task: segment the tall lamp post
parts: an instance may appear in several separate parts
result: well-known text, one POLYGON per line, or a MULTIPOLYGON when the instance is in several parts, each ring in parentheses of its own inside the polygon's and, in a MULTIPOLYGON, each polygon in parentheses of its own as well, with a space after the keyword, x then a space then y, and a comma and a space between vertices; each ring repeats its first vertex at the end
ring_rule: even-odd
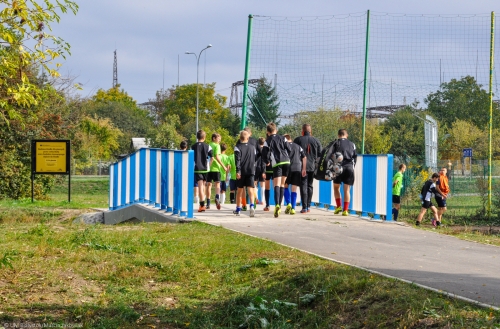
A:
POLYGON ((196 99, 196 132, 198 132, 199 128, 198 122, 199 106, 199 90, 198 92, 199 86, 198 82, 199 72, 199 60, 202 52, 207 49, 212 47, 211 43, 210 45, 209 43, 208 46, 201 50, 199 54, 197 56, 196 53, 191 52, 187 51, 186 50, 185 54, 192 54, 196 57, 197 63, 197 80, 196 99))

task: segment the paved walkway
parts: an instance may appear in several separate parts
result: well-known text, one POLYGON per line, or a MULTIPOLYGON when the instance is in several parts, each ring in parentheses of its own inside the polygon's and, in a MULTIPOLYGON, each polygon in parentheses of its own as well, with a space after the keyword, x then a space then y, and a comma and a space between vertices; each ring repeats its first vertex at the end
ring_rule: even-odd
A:
POLYGON ((405 280, 433 289, 445 292, 480 303, 500 307, 500 247, 491 246, 457 239, 453 237, 419 229, 400 223, 387 223, 370 221, 354 217, 342 217, 327 211, 314 209, 308 214, 285 215, 283 211, 279 218, 274 218, 272 212, 263 212, 259 205, 255 217, 251 219, 246 211, 239 218, 232 214, 233 206, 226 205, 220 211, 210 210, 204 213, 195 213, 197 220, 254 236, 264 238, 336 261, 345 263, 405 280))

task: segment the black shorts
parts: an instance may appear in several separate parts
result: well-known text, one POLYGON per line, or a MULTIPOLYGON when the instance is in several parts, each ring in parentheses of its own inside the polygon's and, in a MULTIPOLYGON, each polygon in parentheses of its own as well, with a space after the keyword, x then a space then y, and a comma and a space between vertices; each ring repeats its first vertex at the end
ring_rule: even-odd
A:
POLYGON ((220 182, 220 172, 208 172, 207 175, 207 182, 209 183, 216 182, 220 182))
POLYGON ((354 173, 354 167, 351 165, 346 165, 344 166, 343 167, 343 171, 341 175, 335 177, 334 182, 335 184, 339 184, 343 183, 350 186, 354 185, 355 178, 354 173))
POLYGON ((254 175, 242 175, 237 181, 237 187, 240 188, 249 187, 253 188, 255 186, 254 183, 254 175))
POLYGON ((446 200, 441 197, 436 195, 435 198, 436 202, 438 207, 442 208, 447 207, 446 200))
POLYGON ((237 180, 230 179, 229 186, 230 184, 230 191, 235 191, 237 188, 237 180))
POLYGON ((268 181, 273 179, 273 173, 271 172, 266 172, 266 179, 264 180, 268 181))
POLYGON ((287 178, 285 183, 289 185, 301 186, 302 177, 302 173, 297 171, 293 171, 295 172, 290 172, 287 178))
POLYGON ((422 208, 428 209, 434 206, 431 201, 426 201, 424 200, 420 203, 422 203, 422 208))
POLYGON ((221 181, 220 190, 225 192, 227 190, 227 186, 226 181, 221 181))
POLYGON ((275 167, 273 167, 273 178, 283 177, 287 177, 289 172, 290 166, 290 164, 282 164, 275 167))
POLYGON ((206 181, 207 177, 207 173, 195 173, 194 176, 195 187, 198 187, 197 183, 199 182, 197 181, 203 180, 201 181, 206 181))
POLYGON ((392 195, 392 203, 395 204, 399 204, 401 203, 401 199, 399 195, 392 195))
POLYGON ((266 180, 262 177, 262 173, 260 172, 258 172, 256 171, 255 175, 254 180, 258 182, 263 182, 266 180))

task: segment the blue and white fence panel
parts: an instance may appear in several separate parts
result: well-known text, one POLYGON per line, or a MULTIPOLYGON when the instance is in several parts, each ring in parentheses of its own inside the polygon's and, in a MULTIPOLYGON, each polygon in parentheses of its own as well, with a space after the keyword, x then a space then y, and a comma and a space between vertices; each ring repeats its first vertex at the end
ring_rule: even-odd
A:
MULTIPOLYGON (((383 215, 386 221, 392 221, 392 183, 393 161, 393 155, 388 154, 386 155, 358 155, 357 162, 355 169, 355 181, 350 191, 351 197, 349 208, 351 214, 354 215, 360 213, 361 217, 373 216, 373 220, 380 220, 383 215)), ((334 210, 336 206, 335 197, 333 191, 333 182, 314 180, 313 185, 314 192, 311 202, 321 208, 325 208, 329 210, 334 210)), ((271 186, 270 204, 274 206, 273 190, 271 186)), ((343 199, 343 187, 341 186, 342 201, 343 199)), ((300 193, 298 193, 298 203, 300 199, 300 193)))
POLYGON ((122 208, 135 203, 145 203, 183 217, 193 218, 194 151, 184 151, 143 148, 110 166, 110 186, 109 209, 114 210, 122 208))

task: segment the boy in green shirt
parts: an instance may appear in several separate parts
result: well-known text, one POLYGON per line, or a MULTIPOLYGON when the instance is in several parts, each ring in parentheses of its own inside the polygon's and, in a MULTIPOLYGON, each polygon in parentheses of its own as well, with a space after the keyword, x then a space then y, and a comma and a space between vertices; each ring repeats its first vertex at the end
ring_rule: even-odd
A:
POLYGON ((400 199, 401 190, 403 186, 403 173, 405 172, 406 168, 405 164, 401 164, 399 167, 399 171, 394 175, 393 180, 392 197, 393 207, 392 212, 394 220, 397 221, 398 215, 399 213, 401 200, 400 199))
POLYGON ((220 157, 224 167, 220 169, 220 178, 221 182, 220 193, 220 204, 225 204, 226 196, 227 185, 226 181, 228 181, 229 176, 226 172, 225 168, 228 169, 232 170, 232 168, 230 162, 230 158, 229 156, 225 154, 227 147, 225 143, 221 143, 220 145, 221 149, 221 153, 220 157))
POLYGON ((221 150, 220 146, 221 136, 217 133, 212 133, 212 140, 209 144, 212 150, 212 154, 214 161, 213 160, 210 166, 210 169, 207 175, 207 184, 206 188, 207 204, 206 209, 210 209, 210 203, 212 182, 216 183, 215 184, 215 194, 216 192, 215 200, 216 206, 219 211, 220 209, 220 174, 220 170, 228 171, 227 167, 225 167, 221 161, 221 150))

